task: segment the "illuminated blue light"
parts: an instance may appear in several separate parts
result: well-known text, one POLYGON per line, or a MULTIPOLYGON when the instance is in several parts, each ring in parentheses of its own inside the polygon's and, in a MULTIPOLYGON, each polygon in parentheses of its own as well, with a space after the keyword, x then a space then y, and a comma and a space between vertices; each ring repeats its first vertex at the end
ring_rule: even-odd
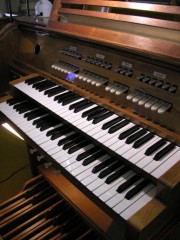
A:
POLYGON ((68 75, 67 73, 66 80, 73 82, 75 79, 75 73, 69 73, 68 75))

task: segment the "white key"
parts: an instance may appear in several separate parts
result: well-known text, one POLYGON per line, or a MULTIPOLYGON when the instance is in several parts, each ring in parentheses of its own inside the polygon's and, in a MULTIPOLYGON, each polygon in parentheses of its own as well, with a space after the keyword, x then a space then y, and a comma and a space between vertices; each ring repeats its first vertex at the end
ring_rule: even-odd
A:
POLYGON ((55 154, 60 153, 58 152, 62 151, 62 146, 57 146, 53 148, 52 148, 46 152, 51 156, 53 156, 55 154))
MULTIPOLYGON (((121 156, 122 156, 128 160, 129 160, 127 156, 128 155, 136 154, 139 151, 141 151, 141 148, 144 154, 144 145, 137 149, 134 149, 133 146, 134 142, 130 144, 126 144, 126 140, 120 140, 123 141, 119 144, 120 146, 117 150, 115 146, 114 149, 111 145, 110 147, 111 149, 116 151, 116 153, 120 155, 121 156), (132 154, 131 152, 132 150, 132 154)), ((148 141, 145 145, 146 145, 146 146, 150 144, 148 141)))
POLYGON ((107 120, 111 117, 107 117, 109 118, 105 119, 102 121, 96 124, 94 124, 92 123, 91 125, 84 128, 83 129, 84 132, 87 132, 88 130, 88 135, 91 135, 91 136, 96 133, 96 132, 94 133, 93 132, 95 128, 97 132, 97 127, 98 128, 99 127, 101 131, 101 127, 105 122, 106 124, 107 120), (92 134, 91 133, 92 131, 92 134))
MULTIPOLYGON (((88 185, 87 188, 92 191, 93 191, 104 184, 105 184, 105 181, 107 177, 115 172, 114 170, 113 172, 112 172, 105 177, 101 179, 99 178, 97 178, 97 180, 88 185)), ((119 167, 115 170, 117 170, 123 167, 122 165, 121 167, 119 167)))
POLYGON ((152 159, 154 158, 155 154, 163 148, 169 144, 167 143, 153 153, 152 155, 146 156, 146 155, 142 157, 144 158, 139 159, 139 161, 135 164, 142 169, 145 169, 146 166, 152 162, 156 160, 152 159))
POLYGON ((142 178, 136 182, 127 189, 122 193, 118 194, 120 193, 118 193, 108 200, 106 203, 110 208, 113 208, 123 200, 124 200, 126 193, 130 191, 132 189, 143 180, 142 178))
MULTIPOLYGON (((97 132, 103 131, 102 128, 103 124, 107 122, 108 120, 112 120, 114 118, 114 114, 113 116, 111 116, 98 123, 94 125, 95 124, 92 124, 92 128, 87 131, 87 133, 89 136, 93 136, 93 138, 96 133, 97 135, 97 132)), ((84 132, 86 132, 86 129, 83 129, 84 132)))
MULTIPOLYGON (((92 148, 93 147, 95 146, 92 144, 88 144, 86 147, 82 148, 81 149, 77 151, 77 156, 76 157, 80 154, 92 148)), ((67 159, 69 160, 64 162, 63 161, 62 166, 66 168, 67 167, 75 162, 75 161, 78 162, 76 159, 77 158, 73 159, 67 159)), ((79 162, 80 164, 82 163, 80 162, 79 162)))
POLYGON ((135 149, 136 148, 132 148, 131 151, 125 152, 123 155, 124 158, 130 160, 132 163, 133 161, 133 160, 131 161, 131 157, 132 159, 135 158, 136 155, 138 157, 135 159, 140 159, 145 156, 144 154, 147 148, 152 145, 159 139, 161 139, 157 136, 153 136, 155 137, 153 138, 149 141, 143 145, 139 148, 135 149))
POLYGON ((41 132, 41 131, 38 132, 42 133, 34 138, 34 139, 38 144, 39 145, 40 145, 48 140, 48 142, 50 138, 46 136, 48 135, 45 135, 49 132, 48 131, 55 129, 55 128, 63 125, 62 123, 58 124, 56 126, 52 127, 49 128, 41 132))
MULTIPOLYGON (((81 119, 83 119, 83 121, 86 121, 85 118, 82 118, 82 113, 95 107, 97 105, 94 104, 90 106, 85 109, 82 110, 76 113, 75 114, 74 109, 69 111, 73 114, 74 117, 72 119, 72 115, 70 116, 66 115, 66 119, 69 121, 71 122, 69 123, 73 123, 81 119)), ((77 124, 74 125, 77 126, 77 124)))
POLYGON ((109 158, 111 157, 107 154, 106 154, 104 155, 95 161, 92 163, 94 163, 93 165, 89 164, 90 165, 87 165, 91 167, 85 170, 87 171, 83 171, 80 173, 75 175, 78 180, 81 181, 85 178, 92 174, 95 174, 93 173, 92 172, 93 167, 109 158))
POLYGON ((104 144, 105 146, 109 146, 118 141, 119 141, 118 137, 121 132, 125 131, 134 125, 133 123, 129 123, 129 124, 125 126, 117 131, 111 134, 109 134, 109 133, 98 139, 99 142, 104 144))
MULTIPOLYGON (((78 162, 80 162, 80 167, 72 172, 70 173, 74 176, 76 176, 80 174, 90 167, 92 168, 92 166, 93 166, 99 162, 99 160, 98 159, 89 164, 85 166, 82 164, 84 160, 83 158, 83 160, 78 162)), ((104 154, 102 158, 105 156, 104 154)))
POLYGON ((116 191, 119 186, 121 184, 125 182, 135 174, 134 172, 130 171, 130 173, 126 175, 126 174, 123 175, 120 180, 120 184, 119 183, 119 182, 107 191, 105 192, 101 195, 98 197, 104 202, 106 202, 115 196, 115 195, 120 194, 116 192, 118 191, 116 191))
POLYGON ((65 160, 64 162, 63 160, 62 166, 64 166, 68 172, 70 172, 79 167, 80 167, 81 163, 82 162, 78 162, 76 159, 78 155, 86 151, 92 147, 92 144, 90 144, 85 147, 80 149, 72 154, 71 154, 70 158, 65 160))
POLYGON ((154 187, 152 188, 145 194, 140 198, 132 204, 125 210, 123 212, 122 211, 120 215, 123 219, 127 220, 131 217, 143 207, 149 202, 153 199, 155 198, 157 189, 155 188, 157 187, 154 187))
POLYGON ((86 186, 97 179, 97 176, 94 174, 87 177, 88 178, 83 179, 81 183, 86 186))
POLYGON ((116 192, 116 190, 120 184, 124 179, 124 178, 129 176, 129 175, 133 174, 133 171, 129 170, 129 171, 125 173, 119 178, 109 184, 103 183, 105 184, 103 184, 92 192, 98 197, 105 193, 106 192, 114 187, 116 188, 115 190, 116 192))
POLYGON ((42 148, 48 152, 50 150, 56 147, 57 147, 58 142, 65 137, 67 137, 75 133, 74 131, 73 131, 69 133, 61 136, 58 138, 54 140, 52 140, 50 139, 49 141, 45 142, 40 145, 42 148))
POLYGON ((64 153, 61 153, 61 151, 58 155, 58 153, 52 156, 54 157, 52 158, 59 159, 58 162, 61 163, 67 160, 64 156, 66 154, 66 155, 70 156, 67 158, 70 158, 74 156, 77 156, 88 149, 88 148, 93 145, 89 144, 84 147, 78 150, 71 154, 68 153, 68 150, 64 150, 65 154, 64 153))
POLYGON ((156 163, 160 161, 158 161, 154 161, 149 164, 144 170, 151 173, 151 175, 157 178, 158 178, 164 174, 167 171, 174 165, 178 162, 180 161, 180 152, 179 147, 176 147, 174 150, 161 160, 160 160, 161 165, 156 163))
POLYGON ((138 193, 133 197, 132 198, 128 200, 125 198, 113 208, 114 211, 119 214, 122 212, 135 202, 139 199, 150 190, 155 186, 153 184, 149 184, 138 193))

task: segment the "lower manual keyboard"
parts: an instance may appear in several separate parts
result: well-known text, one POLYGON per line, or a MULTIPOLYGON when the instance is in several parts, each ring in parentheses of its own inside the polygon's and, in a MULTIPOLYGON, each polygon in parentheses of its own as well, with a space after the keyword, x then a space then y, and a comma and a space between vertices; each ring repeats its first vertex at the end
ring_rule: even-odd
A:
POLYGON ((157 189, 156 185, 131 169, 118 159, 109 155, 108 153, 92 142, 79 134, 74 129, 69 127, 37 105, 29 100, 22 98, 15 98, 0 104, 0 111, 5 115, 27 136, 31 139, 53 159, 57 163, 72 176, 99 199, 107 206, 126 220, 136 213, 140 209, 156 196, 157 189))
POLYGON ((69 123, 73 126, 89 136, 96 141, 131 163, 149 174, 155 178, 158 179, 174 165, 180 160, 180 148, 166 140, 152 133, 138 125, 131 122, 123 117, 119 116, 104 108, 80 96, 75 93, 53 83, 49 80, 43 78, 45 77, 38 76, 17 84, 14 87, 20 90, 31 98, 44 106, 55 114, 69 123))

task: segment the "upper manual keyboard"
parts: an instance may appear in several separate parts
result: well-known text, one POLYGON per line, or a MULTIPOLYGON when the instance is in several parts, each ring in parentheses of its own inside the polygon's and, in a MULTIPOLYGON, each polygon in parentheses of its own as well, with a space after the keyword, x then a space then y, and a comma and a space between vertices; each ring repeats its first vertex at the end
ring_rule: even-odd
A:
POLYGON ((180 150, 178 146, 156 135, 123 117, 117 115, 101 106, 100 106, 89 100, 82 97, 75 93, 44 78, 44 77, 39 76, 17 84, 14 87, 18 89, 51 111, 55 114, 69 123, 73 126, 89 136, 96 141, 126 160, 149 174, 157 179, 171 168, 174 164, 178 162, 180 158, 180 150))

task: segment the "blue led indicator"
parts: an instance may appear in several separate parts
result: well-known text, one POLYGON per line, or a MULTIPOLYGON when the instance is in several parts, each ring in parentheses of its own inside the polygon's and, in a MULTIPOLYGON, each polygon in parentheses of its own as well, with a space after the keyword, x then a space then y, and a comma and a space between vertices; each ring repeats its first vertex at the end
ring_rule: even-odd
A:
POLYGON ((75 79, 75 73, 69 73, 68 75, 67 73, 66 80, 71 81, 73 82, 75 79))

